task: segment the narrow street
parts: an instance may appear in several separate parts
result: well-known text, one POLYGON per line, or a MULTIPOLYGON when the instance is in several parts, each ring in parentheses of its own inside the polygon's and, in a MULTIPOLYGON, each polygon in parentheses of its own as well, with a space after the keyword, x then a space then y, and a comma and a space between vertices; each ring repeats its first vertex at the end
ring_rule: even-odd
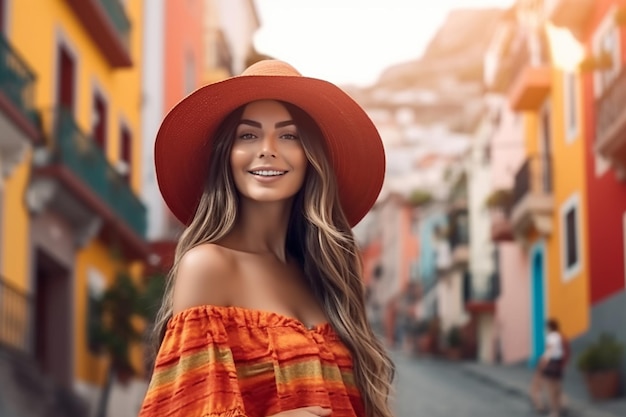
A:
POLYGON ((460 367, 456 364, 427 359, 419 359, 409 358, 399 353, 394 353, 393 358, 396 364, 397 373, 396 382, 396 400, 393 405, 397 417, 498 417, 502 416, 513 417, 528 417, 534 415, 529 406, 528 402, 519 397, 485 384, 464 373, 460 367))

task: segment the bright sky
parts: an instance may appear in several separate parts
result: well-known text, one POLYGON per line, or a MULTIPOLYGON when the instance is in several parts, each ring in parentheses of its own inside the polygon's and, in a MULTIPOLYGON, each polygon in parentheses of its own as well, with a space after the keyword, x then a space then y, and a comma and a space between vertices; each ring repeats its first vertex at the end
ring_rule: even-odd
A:
POLYGON ((255 0, 262 26, 256 34, 255 45, 258 51, 290 63, 306 76, 321 78, 340 85, 351 84, 364 86, 373 84, 384 69, 394 64, 417 59, 450 10, 457 8, 496 7, 504 8, 513 4, 513 0, 296 0, 255 0))

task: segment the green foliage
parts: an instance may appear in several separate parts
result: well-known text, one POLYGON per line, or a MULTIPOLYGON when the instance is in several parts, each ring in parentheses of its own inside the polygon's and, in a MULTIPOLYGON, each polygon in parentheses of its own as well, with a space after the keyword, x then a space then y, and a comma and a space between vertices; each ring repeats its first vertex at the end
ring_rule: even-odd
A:
POLYGON ((142 318, 149 322, 153 321, 163 293, 165 282, 165 277, 161 276, 150 277, 143 286, 137 285, 127 273, 122 272, 117 275, 115 280, 111 286, 107 288, 102 297, 93 304, 94 314, 91 315, 89 324, 90 340, 97 350, 106 352, 111 356, 112 366, 115 370, 133 371, 130 361, 129 354, 131 344, 140 341, 143 333, 136 327, 136 318, 142 318))
POLYGON ((432 200, 432 194, 426 191, 420 190, 414 190, 410 195, 408 200, 411 204, 415 206, 419 206, 430 203, 432 200))
POLYGON ((589 345, 582 353, 578 359, 577 365, 579 369, 584 372, 592 372, 618 369, 621 363, 624 347, 615 337, 607 333, 603 333, 596 342, 589 345))
POLYGON ((487 207, 492 208, 503 207, 507 207, 511 204, 512 198, 512 194, 511 190, 504 189, 496 190, 490 194, 485 203, 487 207))
POLYGON ((141 316, 149 322, 153 322, 160 307, 166 284, 166 276, 162 274, 158 274, 147 277, 139 302, 139 311, 141 316))

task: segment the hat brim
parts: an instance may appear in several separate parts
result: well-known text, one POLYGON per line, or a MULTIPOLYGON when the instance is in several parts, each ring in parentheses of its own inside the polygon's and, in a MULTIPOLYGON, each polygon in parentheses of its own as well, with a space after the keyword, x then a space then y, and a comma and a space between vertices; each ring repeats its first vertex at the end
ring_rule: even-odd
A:
POLYGON ((235 77, 199 88, 177 104, 165 117, 157 134, 155 145, 155 165, 158 184, 164 200, 174 215, 185 225, 190 224, 197 208, 208 172, 208 166, 214 133, 222 121, 234 110, 247 103, 264 99, 279 100, 298 106, 311 116, 319 126, 326 140, 330 161, 335 171, 341 204, 350 226, 355 226, 367 213, 375 202, 383 184, 385 168, 385 155, 381 138, 372 121, 358 104, 343 91, 332 83, 309 77, 250 75, 235 77))

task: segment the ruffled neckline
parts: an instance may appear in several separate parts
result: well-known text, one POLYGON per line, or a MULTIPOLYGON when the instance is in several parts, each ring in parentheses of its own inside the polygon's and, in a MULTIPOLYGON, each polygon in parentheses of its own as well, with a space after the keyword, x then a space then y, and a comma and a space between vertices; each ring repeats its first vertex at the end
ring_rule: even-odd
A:
POLYGON ((234 306, 198 305, 181 311, 172 317, 168 323, 168 328, 175 327, 176 325, 188 320, 207 318, 213 317, 218 318, 225 322, 231 321, 245 327, 290 327, 305 332, 312 332, 320 334, 335 334, 329 322, 324 322, 311 326, 307 326, 302 322, 296 318, 275 312, 234 306))

